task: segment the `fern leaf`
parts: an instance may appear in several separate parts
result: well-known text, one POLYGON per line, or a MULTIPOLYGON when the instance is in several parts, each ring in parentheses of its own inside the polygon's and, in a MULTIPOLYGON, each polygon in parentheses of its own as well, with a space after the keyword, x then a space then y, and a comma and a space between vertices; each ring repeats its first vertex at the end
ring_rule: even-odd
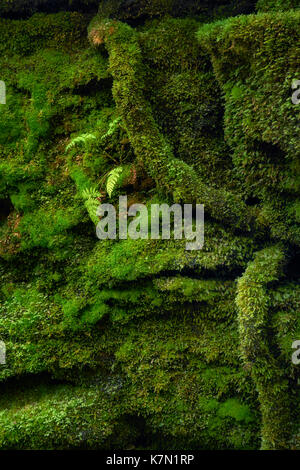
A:
POLYGON ((96 188, 92 187, 93 188, 86 188, 86 189, 82 191, 82 196, 85 202, 84 203, 85 206, 91 219, 96 226, 99 221, 98 218, 96 214, 99 206, 99 201, 97 198, 101 197, 99 192, 96 188))
POLYGON ((82 191, 82 197, 86 200, 93 198, 98 198, 100 195, 99 191, 94 187, 90 188, 87 188, 82 191))
POLYGON ((86 145, 88 141, 97 139, 95 138, 97 137, 93 134, 83 134, 75 138, 67 145, 66 150, 67 151, 75 147, 79 144, 81 144, 86 145))
POLYGON ((119 116, 118 118, 111 122, 109 125, 108 131, 101 137, 101 140, 103 140, 112 135, 113 135, 116 130, 121 119, 119 116))
POLYGON ((99 221, 98 217, 97 216, 97 210, 99 206, 99 201, 96 199, 90 199, 86 201, 85 202, 85 206, 89 215, 90 218, 95 225, 97 225, 99 221))
POLYGON ((123 171, 123 167, 119 166, 121 167, 114 168, 108 175, 106 186, 107 194, 108 192, 109 197, 111 197, 114 190, 120 179, 120 177, 123 171))

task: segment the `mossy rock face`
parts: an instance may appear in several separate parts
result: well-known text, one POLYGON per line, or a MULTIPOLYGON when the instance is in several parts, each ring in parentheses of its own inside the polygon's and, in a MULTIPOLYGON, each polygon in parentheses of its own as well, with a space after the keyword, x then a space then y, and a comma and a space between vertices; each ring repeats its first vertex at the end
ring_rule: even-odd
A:
POLYGON ((266 12, 279 11, 284 11, 292 9, 299 8, 300 4, 299 0, 259 0, 257 3, 257 7, 258 11, 266 12))
MULTIPOLYGON (((35 2, 35 10, 27 11, 28 19, 0 19, 0 78, 7 84, 7 105, 0 107, 0 282, 0 338, 7 346, 7 363, 0 366, 0 449, 112 449, 116 448, 213 449, 299 448, 297 369, 291 362, 291 343, 300 337, 299 306, 299 140, 294 133, 298 110, 290 101, 290 79, 295 78, 299 44, 299 15, 297 11, 246 15, 217 22, 212 20, 254 11, 254 2, 192 2, 162 1, 105 2, 110 10, 101 9, 90 25, 91 11, 41 12, 43 2, 35 2), (96 209, 100 201, 115 203, 125 193, 130 203, 206 203, 205 244, 201 251, 187 253, 184 240, 97 240, 95 232, 96 209), (121 166, 124 171, 108 197, 105 183, 110 172, 121 166)), ((34 2, 10 2, 10 13, 24 11, 34 2)))
POLYGON ((237 2, 234 0, 219 0, 212 2, 208 0, 185 0, 184 2, 181 0, 101 0, 99 8, 99 12, 102 16, 119 19, 119 20, 138 25, 150 18, 158 18, 166 15, 176 17, 195 16, 199 19, 203 19, 232 16, 253 12, 255 8, 255 0, 244 0, 237 2))
POLYGON ((0 7, 0 14, 7 17, 14 18, 25 18, 30 16, 35 13, 40 12, 54 13, 55 12, 68 10, 75 11, 87 11, 96 12, 97 8, 99 4, 99 0, 50 0, 2 0, 0 7))
POLYGON ((300 11, 291 11, 284 13, 250 15, 203 27, 198 31, 200 42, 211 54, 215 72, 225 96, 225 137, 233 152, 233 159, 236 171, 245 182, 245 191, 251 188, 251 196, 261 199, 264 216, 271 222, 274 238, 279 235, 278 228, 282 234, 283 226, 289 240, 299 244, 299 227, 296 213, 299 199, 299 162, 300 150, 297 132, 299 113, 296 106, 291 102, 291 85, 298 72, 296 55, 299 50, 300 11), (280 53, 274 53, 280 47, 280 53), (270 60, 274 65, 269 67, 270 60), (294 39, 287 41, 287 37, 294 39))

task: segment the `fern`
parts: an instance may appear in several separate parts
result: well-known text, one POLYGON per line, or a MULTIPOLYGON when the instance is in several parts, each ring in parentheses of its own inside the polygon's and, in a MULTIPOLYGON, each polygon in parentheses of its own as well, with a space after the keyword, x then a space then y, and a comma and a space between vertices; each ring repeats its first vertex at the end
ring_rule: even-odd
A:
POLYGON ((117 185, 120 179, 121 175, 123 171, 123 167, 121 166, 114 168, 108 175, 107 181, 106 184, 106 189, 109 196, 110 197, 111 197, 113 192, 117 185))
POLYGON ((91 219, 95 225, 97 225, 99 221, 97 215, 96 215, 99 204, 100 204, 98 199, 100 195, 99 191, 95 188, 94 187, 92 188, 86 189, 82 191, 82 196, 85 201, 85 206, 91 219))
POLYGON ((87 188, 82 191, 82 197, 85 199, 94 198, 98 198, 100 196, 99 191, 94 187, 90 187, 92 188, 87 188))
POLYGON ((95 135, 90 133, 91 134, 83 134, 75 138, 67 145, 66 150, 67 151, 68 151, 73 148, 80 144, 86 145, 88 141, 97 139, 95 135))
POLYGON ((112 135, 113 135, 116 130, 121 119, 120 117, 117 118, 109 124, 108 132, 101 137, 101 141, 112 135))

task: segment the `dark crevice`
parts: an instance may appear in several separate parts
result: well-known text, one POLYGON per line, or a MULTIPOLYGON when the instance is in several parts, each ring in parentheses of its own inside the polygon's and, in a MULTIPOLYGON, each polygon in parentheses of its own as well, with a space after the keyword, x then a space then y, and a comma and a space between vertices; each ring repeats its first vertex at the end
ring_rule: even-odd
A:
POLYGON ((176 18, 192 16, 202 22, 205 17, 205 21, 211 21, 220 18, 244 14, 255 13, 256 0, 242 0, 238 2, 234 0, 220 0, 213 2, 210 0, 197 1, 193 0, 173 0, 172 5, 163 7, 158 4, 151 5, 151 2, 147 2, 140 0, 120 0, 118 10, 111 16, 127 23, 131 26, 136 27, 143 26, 147 20, 162 17, 165 13, 176 18))
POLYGON ((22 393, 28 390, 33 390, 43 385, 47 386, 54 385, 60 385, 67 382, 62 382, 61 380, 53 379, 50 374, 45 372, 37 375, 24 374, 18 377, 13 377, 9 378, 4 382, 0 384, 0 390, 2 396, 9 395, 12 399, 14 395, 21 397, 22 393))
POLYGON ((284 164, 285 162, 285 154, 278 145, 274 145, 274 144, 256 140, 255 143, 255 148, 261 152, 266 157, 266 161, 268 161, 272 163, 284 164))
POLYGON ((251 207, 254 206, 259 206, 261 204, 261 200, 257 197, 251 196, 252 197, 248 197, 246 201, 245 200, 246 205, 251 207))
POLYGON ((289 263, 285 266, 285 272, 287 277, 291 280, 299 281, 300 277, 300 250, 296 249, 293 255, 290 259, 289 263))
POLYGON ((222 267, 222 272, 218 272, 217 267, 215 270, 203 269, 196 266, 195 269, 191 268, 187 268, 175 270, 168 270, 162 271, 156 274, 143 277, 130 281, 126 281, 118 280, 118 284, 110 283, 109 286, 110 289, 129 290, 136 287, 141 288, 141 284, 146 285, 155 281, 166 278, 174 278, 179 277, 202 281, 216 280, 223 281, 234 281, 238 278, 241 277, 245 270, 245 267, 239 266, 235 268, 222 267))
POLYGON ((87 96, 91 97, 96 95, 100 92, 98 91, 108 90, 112 91, 113 82, 112 78, 107 78, 100 81, 96 78, 93 78, 89 83, 77 86, 72 90, 73 94, 76 94, 82 96, 87 96))
POLYGON ((36 13, 46 13, 50 14, 57 13, 62 11, 73 12, 96 14, 98 10, 99 0, 90 0, 88 4, 81 0, 74 0, 71 2, 68 0, 27 0, 20 2, 15 2, 12 4, 0 5, 0 15, 2 18, 16 20, 29 18, 36 13))
POLYGON ((13 210, 13 206, 9 198, 5 198, 7 199, 0 199, 0 223, 4 222, 13 210))

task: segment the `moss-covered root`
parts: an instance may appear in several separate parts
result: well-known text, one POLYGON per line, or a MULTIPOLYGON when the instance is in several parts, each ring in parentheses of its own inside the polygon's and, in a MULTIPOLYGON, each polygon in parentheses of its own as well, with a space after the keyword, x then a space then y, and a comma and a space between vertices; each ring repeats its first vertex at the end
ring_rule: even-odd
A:
POLYGON ((198 176, 190 166, 174 157, 171 149, 166 140, 159 130, 153 117, 151 108, 144 96, 144 73, 141 53, 136 32, 128 25, 115 20, 106 20, 96 17, 92 22, 89 28, 89 38, 92 44, 97 47, 104 44, 109 54, 110 70, 114 79, 113 94, 118 109, 137 157, 160 188, 173 195, 175 201, 204 204, 207 212, 214 218, 235 227, 249 230, 256 225, 256 219, 253 208, 247 207, 240 197, 225 190, 217 190, 200 181, 198 176))
POLYGON ((239 315, 238 314, 241 353, 245 366, 250 369, 252 378, 257 387, 262 417, 262 449, 266 450, 277 449, 287 449, 291 430, 288 389, 288 383, 284 376, 284 372, 278 365, 276 359, 271 355, 268 343, 266 327, 269 311, 268 307, 269 301, 267 290, 267 284, 278 279, 284 259, 284 251, 279 245, 263 250, 257 253, 254 261, 249 264, 244 274, 238 283, 238 294, 236 299, 239 315))

